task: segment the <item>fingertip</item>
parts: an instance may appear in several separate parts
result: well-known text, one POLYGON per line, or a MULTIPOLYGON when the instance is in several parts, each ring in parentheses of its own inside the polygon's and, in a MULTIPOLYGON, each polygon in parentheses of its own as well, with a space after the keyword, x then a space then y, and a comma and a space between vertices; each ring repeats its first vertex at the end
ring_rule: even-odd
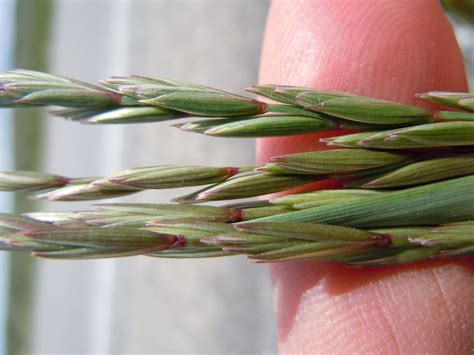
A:
MULTIPOLYGON (((438 1, 433 0, 417 1, 408 0, 390 1, 283 1, 273 1, 269 15, 261 65, 260 82, 287 85, 309 86, 321 89, 345 91, 412 104, 423 105, 414 95, 418 92, 434 90, 453 91, 467 91, 467 86, 463 61, 455 37, 438 1)), ((449 317, 461 317, 466 321, 474 316, 471 310, 465 316, 456 306, 464 301, 472 305, 474 291, 472 270, 458 264, 427 264, 387 270, 383 277, 364 282, 367 278, 365 272, 355 272, 339 265, 300 262, 293 264, 282 264, 271 268, 277 295, 280 324, 280 350, 286 352, 379 352, 399 350, 407 352, 433 348, 451 342, 454 349, 461 350, 468 342, 470 331, 449 323, 449 317), (321 288, 331 278, 339 283, 353 285, 336 295, 321 288), (441 315, 430 311, 430 307, 441 307, 445 313, 441 315), (451 338, 441 338, 442 332, 448 330, 451 338), (367 333, 382 332, 367 339, 367 333), (428 328, 432 322, 445 322, 428 328), (403 303, 400 297, 413 299, 403 303), (393 320, 386 312, 395 312, 393 320)), ((318 138, 342 134, 342 131, 300 136, 259 139, 257 148, 259 162, 266 162, 270 156, 327 148, 318 138)))
MULTIPOLYGON (((319 89, 345 91, 418 105, 429 105, 415 97, 415 93, 433 90, 450 91, 466 91, 467 85, 462 56, 450 25, 440 6, 439 1, 418 1, 405 0, 396 2, 386 1, 274 1, 270 10, 261 61, 260 82, 315 87, 319 89)), ((274 153, 280 154, 282 146, 291 151, 297 150, 320 149, 323 145, 317 142, 318 134, 293 138, 268 138, 258 142, 258 156, 260 161, 264 161, 274 153)))
POLYGON ((260 82, 318 87, 322 89, 346 91, 410 103, 415 102, 414 94, 419 91, 438 90, 450 91, 461 90, 467 87, 462 56, 450 25, 437 0, 418 1, 404 0, 395 2, 387 1, 285 1, 273 1, 270 11, 261 60, 260 82))

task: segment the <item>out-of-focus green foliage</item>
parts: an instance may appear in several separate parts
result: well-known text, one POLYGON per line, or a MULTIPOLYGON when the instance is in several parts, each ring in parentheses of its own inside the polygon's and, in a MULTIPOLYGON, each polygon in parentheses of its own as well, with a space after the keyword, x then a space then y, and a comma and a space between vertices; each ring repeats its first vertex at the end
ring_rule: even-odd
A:
MULTIPOLYGON (((49 39, 53 0, 16 0, 15 57, 15 66, 37 70, 46 70, 48 66, 49 39)), ((30 353, 32 315, 34 280, 34 260, 26 255, 16 254, 10 257, 9 313, 8 317, 7 344, 8 354, 14 355, 30 353)), ((15 169, 39 169, 41 149, 42 125, 42 112, 35 110, 15 111, 14 124, 15 148, 15 169)), ((33 208, 31 200, 26 200, 19 195, 15 200, 15 210, 20 213, 33 208)))
POLYGON ((457 17, 464 20, 474 26, 474 0, 442 0, 442 3, 445 9, 457 17))

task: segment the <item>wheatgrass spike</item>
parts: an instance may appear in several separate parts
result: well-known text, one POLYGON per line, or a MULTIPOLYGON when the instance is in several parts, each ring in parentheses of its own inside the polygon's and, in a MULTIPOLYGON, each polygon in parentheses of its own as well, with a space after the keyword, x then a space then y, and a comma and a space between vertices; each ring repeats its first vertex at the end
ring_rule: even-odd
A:
POLYGON ((57 175, 28 172, 7 172, 0 176, 0 188, 7 191, 36 190, 43 197, 60 200, 82 200, 120 196, 148 189, 208 185, 177 201, 192 203, 257 196, 301 186, 316 180, 328 178, 343 178, 346 186, 360 186, 364 188, 318 191, 274 198, 260 202, 247 202, 219 207, 215 206, 167 204, 102 204, 94 211, 36 213, 0 216, 0 247, 7 250, 27 250, 38 256, 56 259, 82 259, 145 255, 169 258, 194 258, 245 254, 258 262, 282 262, 292 260, 328 260, 362 266, 409 263, 429 259, 473 254, 474 184, 472 149, 474 94, 432 92, 419 95, 423 99, 455 107, 463 112, 429 111, 422 108, 352 94, 281 85, 263 85, 251 87, 249 91, 274 100, 270 104, 204 86, 173 80, 136 76, 111 78, 96 85, 45 73, 18 70, 0 73, 0 106, 8 107, 60 106, 55 114, 88 124, 153 122, 198 116, 213 118, 180 124, 180 129, 217 136, 255 137, 300 134, 344 128, 365 131, 324 140, 328 145, 350 149, 292 154, 276 157, 262 167, 243 167, 160 166, 125 170, 106 177, 73 179, 57 175), (370 189, 393 189, 383 192, 370 189))
MULTIPOLYGON (((263 85, 250 88, 248 90, 271 98, 281 103, 268 105, 262 102, 200 85, 173 80, 135 76, 127 77, 115 77, 95 85, 67 78, 43 73, 17 70, 0 74, 0 96, 3 106, 33 106, 54 104, 72 109, 60 110, 58 114, 79 119, 86 123, 133 123, 165 120, 192 115, 216 117, 240 116, 243 120, 256 114, 279 113, 330 120, 335 126, 350 128, 350 123, 341 122, 340 118, 361 121, 370 121, 369 125, 354 126, 353 129, 374 129, 373 125, 389 126, 419 123, 419 118, 426 121, 432 120, 431 113, 421 108, 347 93, 320 91, 312 88, 296 87, 281 85, 263 85), (320 111, 327 110, 329 114, 316 113, 296 106, 303 101, 305 105, 312 103, 313 109, 320 107, 320 111)), ((428 93, 420 95, 425 98, 438 96, 438 100, 447 100, 464 109, 472 109, 472 93, 428 93)), ((301 134, 294 126, 286 134, 301 134)))
POLYGON ((53 75, 30 71, 14 71, 10 72, 0 73, 0 95, 3 99, 7 98, 11 99, 6 102, 2 100, 1 104, 7 106, 53 105, 68 107, 96 107, 114 105, 119 105, 121 102, 122 95, 107 90, 98 86, 67 78, 53 75))
POLYGON ((387 131, 358 133, 331 138, 327 138, 320 140, 331 146, 337 146, 349 148, 387 149, 406 149, 429 148, 460 146, 469 146, 474 145, 474 122, 464 121, 451 121, 449 122, 443 122, 424 124, 403 128, 396 129, 387 131))
MULTIPOLYGON (((125 203, 112 203, 110 204, 100 204, 96 205, 100 211, 118 212, 128 214, 128 215, 135 214, 147 215, 151 216, 150 220, 157 219, 165 219, 185 217, 198 218, 204 221, 227 222, 236 222, 242 220, 242 210, 237 208, 221 208, 216 206, 200 205, 165 204, 155 204, 135 203, 131 204, 125 203)), ((87 218, 93 217, 94 210, 85 215, 81 214, 87 218)))
POLYGON ((43 190, 32 197, 40 199, 44 198, 56 201, 75 201, 118 197, 148 189, 165 189, 190 186, 206 185, 224 181, 235 174, 251 170, 255 167, 217 167, 195 166, 178 166, 168 165, 133 169, 122 171, 105 178, 83 178, 73 179, 54 175, 31 172, 6 172, 0 173, 0 190, 10 191, 23 190, 43 190))
POLYGON ((205 185, 224 181, 240 172, 239 168, 235 167, 220 167, 190 166, 165 165, 163 166, 157 166, 131 169, 118 172, 108 177, 92 182, 92 186, 100 187, 105 189, 109 188, 112 189, 119 186, 143 189, 165 189, 181 187, 205 185))
POLYGON ((145 229, 116 228, 109 232, 101 228, 89 227, 78 229, 47 227, 41 232, 37 231, 13 234, 13 240, 21 243, 16 245, 3 244, 10 250, 37 250, 33 255, 62 259, 81 259, 128 256, 142 254, 155 256, 187 258, 222 256, 233 254, 248 254, 253 259, 260 262, 315 259, 330 260, 355 264, 379 265, 391 263, 411 262, 424 259, 421 255, 439 256, 450 255, 469 255, 474 238, 470 232, 474 222, 464 221, 437 227, 411 227, 366 231, 350 228, 327 225, 272 223, 258 223, 247 225, 237 225, 237 229, 244 229, 245 233, 235 231, 230 232, 234 227, 230 224, 204 222, 194 218, 152 223, 156 225, 145 229), (153 245, 149 248, 139 248, 149 240, 143 238, 142 231, 152 231, 161 236, 175 237, 173 245, 163 244, 153 245), (34 240, 34 234, 48 237, 38 242, 34 240), (431 253, 423 249, 437 250, 431 253), (123 235, 130 235, 124 241, 123 235), (100 243, 106 243, 104 248, 100 243))
POLYGON ((279 206, 268 204, 261 206, 261 204, 253 205, 244 204, 239 206, 222 206, 222 207, 202 205, 164 204, 136 204, 117 203, 115 204, 103 204, 97 205, 99 210, 78 212, 73 214, 71 218, 82 220, 90 224, 101 224, 111 222, 115 223, 120 220, 126 218, 141 220, 147 219, 151 224, 155 221, 163 222, 167 223, 167 220, 183 217, 190 219, 194 218, 204 222, 207 221, 230 223, 254 219, 287 212, 293 209, 283 206, 279 206))
POLYGON ((273 205, 261 207, 248 207, 244 208, 236 207, 220 207, 195 205, 151 204, 112 204, 112 206, 106 205, 100 205, 98 210, 69 213, 59 219, 55 217, 43 216, 38 216, 54 223, 67 223, 71 224, 76 221, 92 226, 113 227, 143 227, 147 225, 153 225, 157 223, 168 223, 179 218, 185 218, 189 221, 197 221, 205 223, 212 222, 230 223, 255 219, 287 212, 292 211, 292 209, 284 206, 279 206, 273 205))
MULTIPOLYGON (((272 158, 269 163, 256 169, 253 174, 247 174, 256 167, 240 167, 176 166, 170 165, 139 168, 121 171, 105 178, 87 178, 73 179, 51 175, 37 175, 44 180, 33 179, 28 185, 29 189, 47 190, 36 194, 34 198, 45 198, 58 201, 73 201, 95 199, 112 198, 148 189, 163 189, 214 184, 215 185, 196 192, 187 197, 177 199, 178 202, 192 202, 209 200, 203 196, 209 193, 219 199, 230 199, 256 196, 287 189, 278 185, 285 181, 292 187, 329 176, 333 178, 363 177, 344 185, 348 187, 380 188, 401 187, 441 180, 451 177, 468 175, 472 173, 472 156, 460 153, 439 158, 435 154, 395 153, 363 149, 337 149, 333 150, 291 154, 272 158), (372 182, 384 176, 390 176, 396 172, 406 175, 405 182, 401 181, 378 185, 372 182), (46 184, 59 179, 63 185, 52 189, 46 184), (215 191, 222 191, 232 189, 231 194, 227 197, 215 191), (412 184, 407 180, 416 175, 417 179, 412 184), (425 161, 413 163, 416 156, 425 161)), ((24 189, 23 174, 11 173, 9 183, 9 189, 24 189), (14 181, 17 177, 19 182, 14 181)), ((27 177, 31 176, 36 177, 35 173, 28 173, 27 177)))

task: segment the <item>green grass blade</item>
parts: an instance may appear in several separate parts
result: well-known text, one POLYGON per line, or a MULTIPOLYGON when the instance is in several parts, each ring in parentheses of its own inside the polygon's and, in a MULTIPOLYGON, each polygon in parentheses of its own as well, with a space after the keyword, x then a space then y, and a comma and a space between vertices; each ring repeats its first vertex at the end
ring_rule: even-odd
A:
POLYGON ((318 223, 363 228, 415 225, 433 225, 461 220, 474 219, 474 176, 468 176, 397 191, 353 201, 306 209, 294 212, 254 220, 244 223, 267 222, 287 222, 318 223))

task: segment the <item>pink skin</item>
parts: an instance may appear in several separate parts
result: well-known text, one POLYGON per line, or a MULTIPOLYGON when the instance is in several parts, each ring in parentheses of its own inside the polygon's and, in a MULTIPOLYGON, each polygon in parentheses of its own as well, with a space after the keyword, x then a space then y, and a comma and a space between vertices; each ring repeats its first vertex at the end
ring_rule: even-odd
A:
MULTIPOLYGON (((324 354, 347 353, 470 353, 474 347, 474 262, 467 258, 462 260, 430 262, 407 266, 366 269, 356 269, 327 263, 311 262, 282 263, 271 267, 271 271, 278 314, 279 346, 281 353, 320 353, 324 354)), ((451 29, 438 2, 429 0, 324 0, 302 1, 282 0, 273 2, 269 16, 261 66, 260 83, 308 86, 323 89, 346 91, 430 107, 414 97, 414 93, 432 90, 466 91, 467 87, 461 54, 451 29)), ((312 134, 304 136, 262 139, 258 143, 258 155, 260 164, 275 155, 325 148, 317 139, 325 135, 312 134)), ((314 183, 313 188, 336 186, 332 183, 314 183)))

